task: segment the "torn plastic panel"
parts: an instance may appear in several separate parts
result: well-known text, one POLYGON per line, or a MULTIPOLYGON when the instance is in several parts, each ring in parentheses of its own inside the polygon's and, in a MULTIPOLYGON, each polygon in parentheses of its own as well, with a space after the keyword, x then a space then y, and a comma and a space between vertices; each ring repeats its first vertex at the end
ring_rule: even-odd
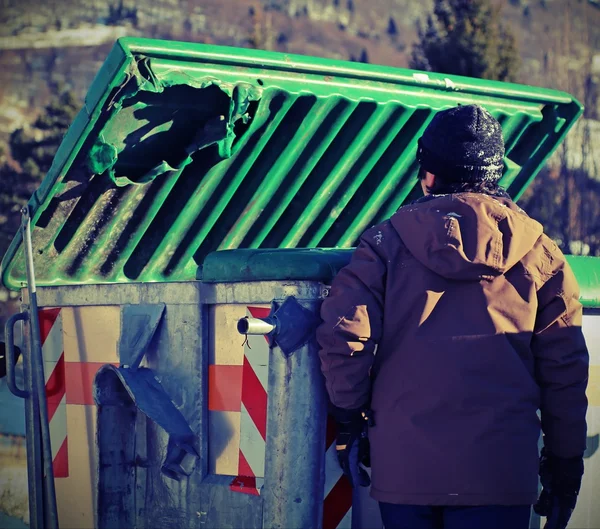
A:
MULTIPOLYGON (((199 456, 195 446, 195 436, 182 414, 172 401, 151 369, 140 366, 149 346, 159 327, 166 309, 164 302, 156 304, 132 304, 123 306, 121 314, 121 330, 119 342, 119 353, 121 366, 106 365, 99 369, 94 381, 95 401, 99 407, 98 420, 98 441, 100 446, 109 446, 114 435, 135 437, 137 409, 166 431, 169 436, 166 457, 161 470, 167 476, 177 480, 191 473, 199 456), (115 432, 119 427, 123 430, 115 432)), ((117 465, 111 455, 111 450, 107 448, 105 465, 117 465)))
MULTIPOLYGON (((99 369, 94 382, 96 403, 99 408, 98 419, 98 443, 100 447, 112 444, 115 436, 129 435, 134 438, 137 409, 167 432, 169 438, 166 455, 161 470, 168 477, 178 480, 191 474, 199 455, 194 445, 196 438, 188 423, 172 401, 151 369, 141 367, 136 370, 125 367, 118 367, 111 365, 106 365, 99 369), (124 409, 129 409, 128 420, 114 421, 114 412, 122 414, 124 409), (123 429, 117 433, 114 429, 123 429), (110 408, 116 408, 111 413, 110 408)), ((107 460, 103 466, 108 466, 115 463, 107 460)), ((109 457, 110 451, 106 451, 105 459, 109 457)))
POLYGON ((149 58, 142 57, 132 62, 127 80, 108 105, 112 113, 100 131, 87 156, 87 166, 92 174, 107 173, 111 180, 119 187, 135 184, 145 184, 162 175, 181 171, 193 161, 195 153, 212 146, 216 146, 217 159, 222 160, 231 157, 233 144, 240 124, 247 125, 251 119, 251 103, 260 100, 262 92, 261 88, 245 83, 229 84, 215 79, 207 79, 200 82, 180 76, 170 76, 161 80, 153 73, 149 58))
POLYGON ((134 371, 138 369, 147 351, 148 347, 156 332, 164 314, 166 306, 163 302, 156 304, 134 304, 124 305, 121 310, 121 330, 119 344, 119 355, 122 367, 127 367, 134 371))

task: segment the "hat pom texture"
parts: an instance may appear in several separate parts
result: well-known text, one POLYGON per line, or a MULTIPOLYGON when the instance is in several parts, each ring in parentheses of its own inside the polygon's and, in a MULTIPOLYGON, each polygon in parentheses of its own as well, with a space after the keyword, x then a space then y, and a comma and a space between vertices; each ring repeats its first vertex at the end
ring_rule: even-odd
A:
POLYGON ((501 125, 486 109, 478 105, 462 105, 441 111, 435 115, 418 142, 417 159, 422 168, 448 181, 459 182, 485 182, 494 183, 499 180, 503 173, 505 149, 501 125))

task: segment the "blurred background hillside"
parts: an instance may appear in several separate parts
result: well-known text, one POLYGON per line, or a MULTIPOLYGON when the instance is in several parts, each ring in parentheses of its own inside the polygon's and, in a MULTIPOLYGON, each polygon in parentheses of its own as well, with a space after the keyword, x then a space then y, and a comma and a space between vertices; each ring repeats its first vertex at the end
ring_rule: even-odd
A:
POLYGON ((600 69, 600 0, 351 0, 45 0, 0 0, 0 256, 4 253, 18 226, 19 211, 48 169, 59 141, 81 105, 91 81, 117 38, 127 35, 250 47, 403 67, 412 66, 442 71, 447 57, 437 62, 430 57, 436 42, 447 48, 443 33, 456 21, 444 25, 444 11, 482 6, 487 19, 474 39, 486 39, 487 52, 505 53, 506 64, 496 61, 494 69, 488 64, 471 75, 512 80, 522 83, 560 89, 572 93, 587 106, 584 116, 520 202, 528 212, 543 222, 548 232, 567 253, 600 255, 600 69), (423 46, 415 48, 421 37, 423 46))

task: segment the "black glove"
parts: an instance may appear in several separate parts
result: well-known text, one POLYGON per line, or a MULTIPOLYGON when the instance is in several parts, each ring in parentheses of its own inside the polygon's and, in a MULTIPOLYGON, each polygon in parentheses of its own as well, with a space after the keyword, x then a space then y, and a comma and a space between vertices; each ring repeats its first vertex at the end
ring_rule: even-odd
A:
POLYGON ((352 486, 358 485, 366 487, 370 485, 370 477, 363 467, 370 467, 370 447, 368 437, 368 426, 373 426, 372 413, 368 410, 347 410, 332 407, 332 414, 335 418, 337 427, 336 446, 336 451, 339 463, 344 473, 349 480, 352 486))
POLYGON ((540 463, 540 480, 543 488, 538 501, 534 506, 534 511, 539 515, 548 518, 543 529, 565 529, 575 507, 584 471, 583 457, 561 458, 554 456, 543 447, 541 454, 540 463))

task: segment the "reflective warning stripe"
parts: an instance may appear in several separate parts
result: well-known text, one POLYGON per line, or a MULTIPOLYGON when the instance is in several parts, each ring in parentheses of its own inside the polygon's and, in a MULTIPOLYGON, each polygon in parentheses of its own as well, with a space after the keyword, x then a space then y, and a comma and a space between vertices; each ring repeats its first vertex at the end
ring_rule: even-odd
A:
POLYGON ((264 483, 264 478, 259 478, 242 476, 238 476, 231 482, 230 486, 230 490, 234 492, 238 492, 253 495, 260 496, 260 491, 264 483))
POLYGON ((241 408, 241 394, 243 366, 235 365, 222 365, 212 364, 208 366, 208 407, 209 411, 228 411, 239 412, 241 408))
POLYGON ((334 442, 326 451, 325 464, 325 477, 324 498, 328 495, 342 476, 343 474, 337 458, 335 444, 334 442))
POLYGON ((55 478, 69 478, 69 462, 67 416, 68 405, 93 405, 93 382, 96 372, 105 362, 65 362, 65 357, 63 345, 63 332, 62 311, 58 308, 45 308, 38 311, 39 316, 46 392, 48 411, 48 416, 55 478))
POLYGON ((238 472, 240 476, 264 477, 264 473, 266 440, 255 424, 243 403, 242 404, 241 412, 240 435, 240 464, 238 472))
POLYGON ((67 405, 87 405, 94 406, 93 389, 93 384, 96 373, 103 366, 109 363, 118 367, 118 363, 108 362, 65 362, 66 390, 66 398, 67 405))
POLYGON ((64 395, 59 406, 57 406, 50 422, 50 433, 52 448, 53 463, 55 459, 62 445, 66 442, 67 422, 66 399, 64 395))
POLYGON ((93 380, 98 369, 105 364, 118 365, 117 347, 120 333, 120 306, 95 306, 73 307, 66 306, 59 308, 47 308, 40 310, 40 327, 44 338, 43 353, 50 418, 50 427, 57 502, 60 526, 87 529, 96 528, 98 522, 94 520, 98 478, 96 464, 96 409, 93 396, 93 380))
MULTIPOLYGON (((239 413, 239 450, 237 464, 237 475, 230 484, 230 490, 247 494, 258 495, 264 482, 264 473, 267 426, 269 346, 265 336, 248 336, 243 348, 238 355, 231 350, 231 346, 218 350, 215 363, 209 366, 208 408, 211 413, 239 413)), ((328 418, 326 444, 324 506, 323 524, 324 529, 350 529, 352 514, 352 489, 349 482, 343 474, 339 465, 335 449, 335 422, 328 418)), ((256 318, 266 318, 270 312, 270 307, 251 307, 246 307, 246 316, 256 318)), ((232 312, 218 315, 219 318, 228 318, 241 317, 243 313, 236 314, 232 312)))
POLYGON ((352 525, 352 488, 348 479, 344 476, 338 461, 336 452, 335 441, 336 429, 334 420, 330 417, 328 417, 326 436, 325 477, 325 482, 323 516, 323 529, 351 529, 352 525))
MULTIPOLYGON (((269 349, 268 342, 264 336, 248 336, 244 348, 244 354, 241 385, 240 422, 240 438, 238 475, 231 485, 231 489, 240 492, 258 495, 264 481, 264 473, 266 442, 267 412, 268 369, 269 349)), ((257 318, 263 318, 268 316, 270 309, 263 307, 247 307, 247 316, 257 318)))
POLYGON ((44 372, 50 434, 52 449, 54 474, 55 478, 65 478, 69 476, 67 427, 67 415, 66 380, 62 330, 62 318, 61 309, 55 308, 38 310, 42 345, 42 352, 44 363, 44 372))
POLYGON ((48 420, 51 422, 59 406, 67 405, 65 397, 66 391, 64 357, 63 353, 57 362, 44 361, 45 384, 48 410, 48 420))

